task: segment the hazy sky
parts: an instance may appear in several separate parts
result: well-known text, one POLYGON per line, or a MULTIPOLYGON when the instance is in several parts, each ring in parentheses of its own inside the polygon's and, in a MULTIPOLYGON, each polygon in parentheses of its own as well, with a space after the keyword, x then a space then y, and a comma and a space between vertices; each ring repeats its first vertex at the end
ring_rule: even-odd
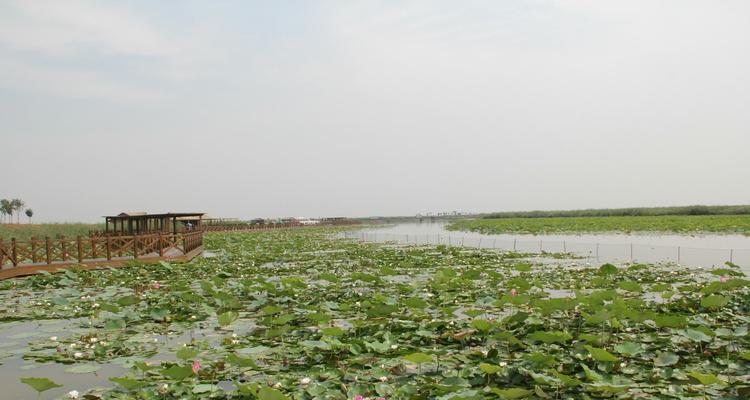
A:
POLYGON ((213 215, 242 217, 409 214, 445 210, 486 211, 665 205, 750 203, 750 1, 730 1, 358 1, 10 1, 0 0, 0 197, 22 197, 42 221, 98 221, 100 216, 125 210, 166 211, 206 211, 213 215))

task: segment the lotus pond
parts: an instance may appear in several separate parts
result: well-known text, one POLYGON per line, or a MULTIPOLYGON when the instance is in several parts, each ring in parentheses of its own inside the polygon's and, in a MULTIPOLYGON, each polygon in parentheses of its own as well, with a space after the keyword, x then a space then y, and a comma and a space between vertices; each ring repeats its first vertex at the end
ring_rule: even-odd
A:
POLYGON ((590 265, 561 254, 539 256, 483 249, 362 243, 332 238, 331 228, 207 235, 207 255, 185 264, 138 265, 119 269, 91 271, 74 270, 0 282, 0 380, 4 398, 159 399, 465 399, 510 399, 677 398, 747 399, 750 395, 749 281, 734 264, 715 270, 692 269, 672 264, 590 265))

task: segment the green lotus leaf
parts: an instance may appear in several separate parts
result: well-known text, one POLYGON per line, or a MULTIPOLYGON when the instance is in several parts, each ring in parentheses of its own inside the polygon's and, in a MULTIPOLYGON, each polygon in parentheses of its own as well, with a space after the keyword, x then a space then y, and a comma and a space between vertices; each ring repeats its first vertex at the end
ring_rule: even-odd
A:
POLYGON ((433 357, 427 354, 419 352, 417 352, 401 357, 405 360, 414 363, 420 364, 429 362, 433 361, 433 357))
POLYGON ((723 385, 727 383, 720 379, 716 376, 712 374, 702 373, 696 371, 692 371, 687 374, 699 381, 703 385, 712 385, 716 384, 723 385))
POLYGON ((591 354, 594 359, 598 361, 607 362, 616 362, 620 359, 603 349, 594 347, 589 345, 583 347, 585 347, 591 354))
POLYGON ((480 363, 479 368, 486 374, 495 374, 502 371, 505 368, 498 365, 494 365, 485 363, 480 363))
POLYGON ((501 399, 505 400, 522 399, 528 397, 534 393, 532 390, 521 388, 509 388, 507 389, 491 388, 492 393, 497 394, 501 399))
POLYGON ((660 352, 654 360, 654 365, 658 367, 670 366, 676 364, 679 360, 679 356, 673 353, 667 352, 660 352))
POLYGON ((29 386, 39 393, 49 390, 54 388, 63 387, 63 385, 58 384, 51 380, 47 378, 26 377, 24 378, 20 378, 21 382, 29 386))

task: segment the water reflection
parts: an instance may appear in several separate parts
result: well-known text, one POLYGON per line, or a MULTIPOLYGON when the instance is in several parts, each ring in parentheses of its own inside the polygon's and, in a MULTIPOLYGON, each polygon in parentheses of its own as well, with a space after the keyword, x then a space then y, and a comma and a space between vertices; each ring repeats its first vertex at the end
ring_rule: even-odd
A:
POLYGON ((730 260, 748 272, 750 265, 750 237, 741 235, 701 234, 688 235, 655 233, 642 233, 620 234, 616 233, 588 234, 546 234, 542 235, 520 234, 484 234, 473 232, 449 231, 445 229, 446 223, 442 221, 435 222, 407 223, 370 227, 365 229, 346 233, 347 237, 379 242, 388 241, 413 244, 440 244, 469 247, 505 249, 531 253, 550 252, 569 252, 583 257, 592 262, 674 262, 684 265, 709 267, 721 265, 730 260))

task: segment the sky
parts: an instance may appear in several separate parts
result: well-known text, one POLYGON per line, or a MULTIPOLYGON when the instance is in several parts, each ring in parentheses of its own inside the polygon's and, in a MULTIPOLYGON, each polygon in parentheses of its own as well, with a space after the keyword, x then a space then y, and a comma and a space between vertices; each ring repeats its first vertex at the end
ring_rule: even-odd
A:
POLYGON ((219 1, 0 1, 0 198, 23 198, 37 221, 100 221, 102 216, 129 210, 155 212, 201 211, 217 217, 346 216, 399 215, 446 211, 485 212, 490 211, 750 203, 750 1, 564 1, 219 1))

